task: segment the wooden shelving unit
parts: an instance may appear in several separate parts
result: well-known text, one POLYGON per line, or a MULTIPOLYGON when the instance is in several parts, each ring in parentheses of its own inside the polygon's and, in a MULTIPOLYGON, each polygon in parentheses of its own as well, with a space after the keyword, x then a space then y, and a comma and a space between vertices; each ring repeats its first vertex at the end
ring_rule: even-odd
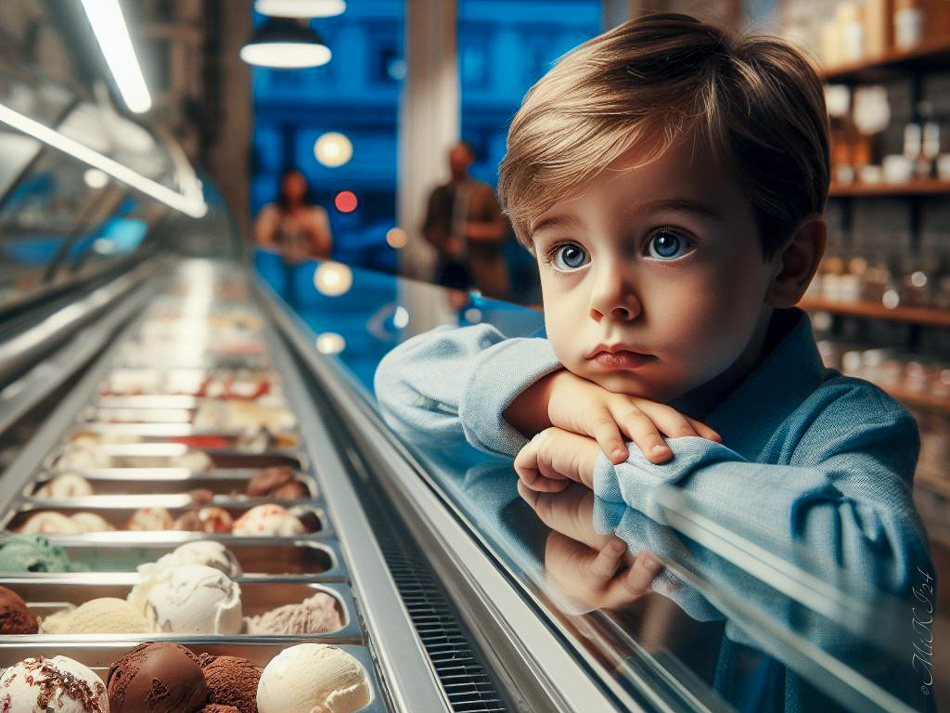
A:
POLYGON ((831 313, 903 322, 922 325, 950 327, 950 310, 927 307, 900 306, 892 309, 887 308, 881 304, 870 302, 843 302, 819 298, 807 298, 800 301, 798 306, 804 310, 813 311, 826 311, 831 313))
POLYGON ((882 387, 886 392, 906 406, 913 408, 919 408, 950 415, 950 398, 942 397, 936 397, 926 393, 907 390, 895 387, 882 387))
POLYGON ((853 84, 879 81, 910 72, 938 70, 950 67, 950 37, 938 42, 931 43, 906 51, 896 51, 881 57, 829 68, 820 73, 824 82, 853 84))
POLYGON ((882 183, 870 184, 864 183, 842 184, 832 184, 829 191, 829 197, 835 198, 856 197, 901 197, 950 195, 950 181, 932 179, 893 184, 882 183))

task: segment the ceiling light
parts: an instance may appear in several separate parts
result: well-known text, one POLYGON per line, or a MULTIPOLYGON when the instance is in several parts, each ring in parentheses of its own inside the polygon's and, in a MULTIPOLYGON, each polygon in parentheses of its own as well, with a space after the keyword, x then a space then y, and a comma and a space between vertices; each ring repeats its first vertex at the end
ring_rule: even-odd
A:
POLYGON ((260 14, 279 17, 320 18, 335 16, 342 14, 346 8, 346 2, 342 0, 256 0, 254 8, 260 14))
POLYGON ((276 69, 300 69, 320 66, 330 61, 333 53, 315 30, 293 19, 277 18, 268 20, 254 30, 250 40, 240 51, 240 58, 249 64, 276 69))
POLYGON ((146 112, 153 104, 133 47, 126 23, 118 0, 82 0, 82 3, 105 60, 125 103, 131 111, 138 113, 146 112))

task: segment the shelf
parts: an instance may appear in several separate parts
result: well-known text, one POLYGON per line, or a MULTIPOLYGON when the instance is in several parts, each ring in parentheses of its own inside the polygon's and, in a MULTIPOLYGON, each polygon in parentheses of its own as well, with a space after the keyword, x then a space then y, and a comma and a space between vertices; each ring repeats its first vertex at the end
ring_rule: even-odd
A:
POLYGON ((928 394, 915 391, 911 391, 895 387, 882 387, 887 393, 907 407, 924 409, 950 415, 950 398, 942 397, 935 397, 928 394))
POLYGON ((872 60, 866 60, 826 69, 820 73, 823 81, 831 83, 851 83, 874 82, 905 72, 950 69, 950 39, 944 39, 938 42, 929 43, 908 51, 892 52, 872 60))
POLYGON ((899 306, 890 310, 881 304, 870 302, 843 302, 819 298, 807 298, 801 300, 798 305, 801 309, 812 311, 818 310, 840 314, 935 326, 950 327, 950 310, 928 307, 899 306))
POLYGON ((884 183, 860 183, 846 184, 834 183, 830 186, 829 197, 833 198, 842 197, 885 197, 930 196, 950 195, 950 181, 931 179, 892 184, 884 183))

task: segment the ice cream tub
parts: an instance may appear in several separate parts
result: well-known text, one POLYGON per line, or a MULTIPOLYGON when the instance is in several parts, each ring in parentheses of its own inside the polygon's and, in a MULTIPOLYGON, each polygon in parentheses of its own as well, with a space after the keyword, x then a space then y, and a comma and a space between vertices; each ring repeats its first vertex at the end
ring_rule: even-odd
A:
POLYGON ((229 428, 227 422, 220 428, 203 428, 190 423, 116 423, 93 421, 80 424, 69 436, 69 440, 86 439, 101 444, 125 444, 134 438, 137 443, 179 443, 202 449, 232 449, 242 452, 275 449, 279 450, 300 447, 300 436, 292 430, 269 429, 266 424, 254 423, 242 428, 229 428))
POLYGON ((267 450, 263 452, 243 452, 231 449, 195 448, 183 443, 101 443, 94 440, 75 440, 70 443, 58 446, 49 453, 43 464, 46 469, 60 472, 81 470, 89 468, 151 468, 170 467, 187 468, 194 471, 206 471, 222 468, 262 468, 287 465, 299 470, 306 468, 304 455, 294 450, 267 450))
MULTIPOLYGON (((72 578, 78 573, 135 573, 138 566, 154 562, 176 550, 183 542, 158 542, 133 544, 125 541, 89 542, 82 538, 59 538, 53 543, 41 537, 20 536, 0 538, 0 577, 14 576, 40 579, 49 577, 72 578)), ((234 558, 245 580, 262 580, 277 577, 283 580, 344 581, 346 574, 338 543, 334 539, 228 538, 206 536, 191 543, 216 542, 223 544, 234 558)))
POLYGON ((293 469, 225 469, 206 472, 196 472, 182 468, 128 469, 94 468, 65 473, 43 472, 32 482, 25 486, 24 495, 39 501, 71 501, 78 497, 117 495, 186 495, 190 497, 211 495, 241 500, 252 498, 269 498, 280 501, 289 500, 313 500, 319 497, 316 481, 312 476, 293 469))
MULTIPOLYGON (((357 619, 351 592, 345 583, 287 581, 277 578, 264 581, 238 577, 230 581, 236 598, 231 602, 207 602, 206 588, 198 585, 183 595, 180 587, 162 589, 164 582, 150 583, 145 575, 89 573, 68 578, 4 577, 4 586, 16 593, 25 601, 30 612, 40 620, 40 633, 21 636, 66 638, 114 636, 130 640, 172 639, 179 641, 211 636, 266 638, 288 638, 356 643, 363 642, 363 634, 357 619), (227 605, 231 628, 215 634, 215 627, 221 626, 222 610, 227 605), (157 630, 150 631, 142 624, 150 620, 157 630), (151 609, 151 613, 140 616, 135 613, 151 609)), ((188 567, 178 566, 173 575, 188 575, 188 567)), ((193 566, 196 572, 209 569, 193 566)))
MULTIPOLYGON (((0 667, 7 668, 27 658, 64 656, 86 666, 107 683, 110 668, 138 645, 139 641, 51 641, 34 637, 8 637, 16 641, 1 640, 0 645, 0 667)), ((309 642, 301 640, 293 641, 254 640, 250 639, 227 641, 212 639, 195 639, 182 643, 194 654, 199 657, 203 655, 240 657, 263 669, 281 654, 295 646, 309 642)), ((363 707, 347 709, 350 713, 389 713, 385 698, 369 647, 363 645, 340 643, 333 643, 333 648, 355 659, 364 674, 368 700, 363 707)))
POLYGON ((55 504, 23 500, 3 517, 3 528, 12 533, 46 536, 54 540, 61 536, 87 538, 89 542, 110 541, 141 542, 182 541, 216 535, 231 539, 248 537, 297 538, 312 536, 324 538, 334 535, 333 529, 324 509, 310 502, 288 506, 272 501, 251 501, 222 506, 212 504, 199 506, 192 505, 189 496, 159 496, 98 496, 55 504), (84 502, 95 502, 95 507, 85 507, 84 502), (173 501, 178 507, 165 507, 173 501))
POLYGON ((262 361, 250 364, 232 363, 219 368, 204 356, 196 364, 178 368, 148 368, 154 366, 150 361, 133 365, 125 358, 125 366, 119 366, 108 375, 100 386, 99 396, 164 395, 179 395, 212 398, 258 399, 263 396, 281 392, 281 378, 274 372, 263 367, 270 366, 262 361))

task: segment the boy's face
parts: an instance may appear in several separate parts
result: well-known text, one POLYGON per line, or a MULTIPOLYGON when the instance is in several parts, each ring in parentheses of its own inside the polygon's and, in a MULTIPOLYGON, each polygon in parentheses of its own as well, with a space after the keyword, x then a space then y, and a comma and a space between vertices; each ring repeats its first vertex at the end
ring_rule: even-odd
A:
POLYGON ((666 151, 660 158, 636 168, 620 170, 636 164, 636 154, 626 155, 595 179, 584 193, 559 203, 533 221, 532 239, 540 270, 547 334, 557 357, 569 370, 610 390, 665 403, 713 380, 739 361, 747 362, 764 334, 771 310, 764 300, 779 257, 767 262, 763 256, 753 212, 737 181, 713 159, 709 151, 686 140, 666 151))

